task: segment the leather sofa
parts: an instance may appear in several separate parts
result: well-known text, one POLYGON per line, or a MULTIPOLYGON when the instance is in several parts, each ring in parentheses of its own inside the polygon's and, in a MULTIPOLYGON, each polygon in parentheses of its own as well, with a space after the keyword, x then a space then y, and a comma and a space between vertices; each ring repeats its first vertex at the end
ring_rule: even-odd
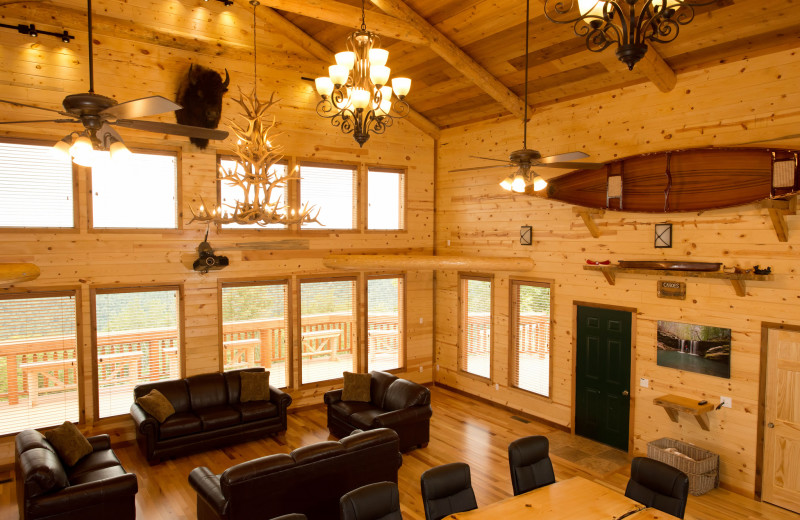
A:
POLYGON ((372 371, 370 385, 370 402, 342 401, 342 389, 329 391, 324 394, 324 401, 327 406, 327 425, 332 435, 343 438, 355 429, 368 430, 379 428, 390 428, 396 431, 400 440, 400 450, 404 452, 417 447, 425 447, 429 441, 430 420, 432 413, 430 402, 430 390, 424 386, 395 376, 386 372, 372 371))
POLYGON ((137 385, 134 389, 135 398, 148 394, 153 388, 158 390, 171 402, 176 412, 161 423, 135 403, 129 409, 136 426, 137 443, 151 465, 164 458, 178 456, 223 445, 251 440, 265 435, 287 430, 287 409, 292 401, 291 396, 270 385, 270 401, 240 402, 241 379, 239 374, 244 371, 256 372, 264 371, 263 366, 220 373, 200 374, 183 379, 169 380, 137 385))
POLYGON ((388 429, 378 429, 368 432, 357 432, 338 441, 325 441, 299 448, 288 454, 274 454, 238 464, 217 475, 204 466, 191 470, 188 480, 197 493, 197 520, 260 520, 290 513, 304 513, 309 520, 328 520, 339 518, 339 500, 342 495, 367 484, 384 481, 397 482, 399 468, 402 464, 402 456, 399 450, 397 433, 388 429))
POLYGON ((15 437, 15 470, 16 492, 20 520, 96 520, 112 518, 116 520, 135 520, 135 496, 138 490, 136 474, 126 472, 111 449, 109 436, 105 434, 87 438, 92 447, 93 451, 82 458, 72 467, 65 466, 50 443, 37 430, 24 430, 15 437))

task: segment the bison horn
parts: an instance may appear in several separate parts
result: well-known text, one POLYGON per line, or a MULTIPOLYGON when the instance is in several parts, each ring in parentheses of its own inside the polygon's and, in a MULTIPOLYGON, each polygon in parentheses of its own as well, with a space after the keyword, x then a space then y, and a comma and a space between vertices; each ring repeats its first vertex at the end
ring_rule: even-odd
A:
POLYGON ((224 82, 222 84, 223 87, 226 88, 228 87, 230 79, 229 76, 227 69, 225 69, 225 74, 226 74, 224 82))

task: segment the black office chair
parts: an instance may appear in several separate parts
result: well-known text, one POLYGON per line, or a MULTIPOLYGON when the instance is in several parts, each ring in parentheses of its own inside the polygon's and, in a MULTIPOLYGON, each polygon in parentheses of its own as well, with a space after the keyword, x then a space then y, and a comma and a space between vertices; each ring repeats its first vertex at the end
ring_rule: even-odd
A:
POLYGON ((659 461, 643 457, 637 457, 632 460, 631 469, 631 476, 624 495, 645 505, 683 519, 689 490, 689 481, 687 475, 675 468, 659 461))
POLYGON ((424 472, 421 476, 421 490, 426 520, 439 520, 451 514, 477 509, 477 504, 472 486, 469 466, 464 463, 451 463, 432 468, 424 472))
POLYGON ((396 483, 389 482, 379 482, 360 487, 343 495, 340 500, 340 520, 402 520, 402 515, 400 510, 399 491, 396 483))
POLYGON ((543 436, 530 436, 518 439, 512 442, 508 448, 509 464, 514 496, 555 482, 555 478, 552 463, 549 457, 549 440, 543 436))
POLYGON ((280 515, 282 516, 272 518, 271 520, 307 520, 307 518, 304 514, 296 513, 290 513, 292 514, 280 515))

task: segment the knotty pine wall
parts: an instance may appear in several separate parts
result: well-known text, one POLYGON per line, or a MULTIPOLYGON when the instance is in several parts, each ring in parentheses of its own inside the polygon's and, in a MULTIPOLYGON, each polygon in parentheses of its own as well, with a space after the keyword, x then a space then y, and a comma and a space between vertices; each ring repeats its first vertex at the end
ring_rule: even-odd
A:
MULTIPOLYGON (((40 278, 3 291, 77 288, 80 295, 80 351, 84 361, 81 383, 86 434, 111 433, 115 442, 135 438, 130 417, 96 420, 91 378, 92 343, 90 289, 165 284, 183 286, 183 372, 188 375, 220 370, 219 282, 223 281, 340 274, 322 266, 322 258, 329 253, 367 252, 432 254, 433 242, 433 140, 407 122, 399 121, 382 136, 373 137, 363 148, 314 113, 317 97, 312 84, 300 77, 320 75, 328 64, 313 58, 299 45, 287 40, 260 22, 258 33, 258 89, 263 100, 274 90, 280 102, 274 112, 283 135, 277 138, 288 156, 303 159, 405 168, 407 172, 407 230, 402 232, 347 232, 217 231, 212 227, 208 240, 216 250, 244 242, 262 242, 264 249, 220 251, 231 260, 228 268, 202 275, 190 269, 206 227, 197 223, 189 224, 189 205, 199 207, 201 195, 206 201, 216 200, 216 153, 226 148, 220 143, 201 151, 185 139, 120 129, 129 147, 169 149, 179 153, 180 230, 163 232, 143 231, 95 232, 88 229, 88 170, 78 169, 76 194, 79 206, 78 230, 47 233, 20 231, 0 232, 0 262, 33 262, 41 268, 40 278), (308 249, 289 250, 271 249, 268 243, 288 239, 308 239, 308 249)), ((241 88, 248 92, 253 86, 252 11, 235 6, 226 8, 219 2, 159 2, 147 0, 121 3, 100 0, 95 2, 97 30, 95 34, 95 91, 122 101, 150 95, 162 95, 173 100, 180 77, 192 62, 230 72, 231 84, 223 109, 223 120, 236 114, 238 106, 230 100, 241 88), (147 28, 163 26, 161 34, 147 28)), ((81 2, 60 2, 67 20, 64 25, 77 38, 67 47, 54 38, 32 38, 3 31, 3 60, 2 97, 58 109, 64 95, 88 91, 85 21, 81 22, 81 2)), ((433 316, 431 271, 408 271, 406 280, 407 312, 407 368, 403 376, 421 382, 431 382, 433 316)), ((41 124, 0 126, 0 137, 58 140, 77 125, 41 124)), ((294 386, 288 389, 297 408, 322 403, 322 394, 336 384, 318 384, 299 387, 295 363, 294 386)), ((0 120, 38 119, 47 113, 0 105, 0 120)), ((31 22, 19 4, 0 8, 4 23, 31 22)), ((13 463, 13 435, 0 439, 0 467, 13 463)), ((161 120, 174 123, 174 115, 166 114, 161 120)), ((147 200, 141 200, 141 211, 147 211, 147 200)))
MULTIPOLYGON (((634 308, 632 387, 633 417, 631 430, 634 453, 646 452, 646 442, 666 436, 690 442, 720 454, 722 485, 751 496, 755 488, 757 418, 762 321, 800 325, 800 216, 788 216, 789 243, 778 242, 767 212, 752 206, 698 213, 655 215, 609 212, 597 221, 602 235, 595 240, 568 204, 504 192, 497 184, 506 174, 503 170, 450 173, 451 169, 481 165, 471 154, 501 158, 522 145, 522 129, 519 121, 508 120, 444 130, 437 152, 436 191, 436 254, 513 255, 533 257, 536 267, 527 273, 494 273, 493 366, 491 382, 473 378, 457 371, 458 319, 458 272, 436 272, 435 381, 568 427, 573 425, 574 316, 576 302, 634 308), (552 399, 543 398, 509 387, 509 277, 549 281, 553 289, 552 399), (609 286, 601 273, 582 270, 586 260, 637 260, 682 259, 733 264, 771 266, 776 274, 773 282, 747 282, 747 297, 737 297, 728 281, 686 278, 687 298, 683 301, 656 298, 656 276, 618 274, 615 286, 609 286), (656 366, 656 324, 658 319, 732 328, 731 379, 724 379, 656 366), (732 396, 733 408, 710 413, 711 431, 703 431, 691 417, 682 414, 679 423, 672 423, 663 409, 652 404, 653 398, 668 392, 718 403, 721 395, 732 396), (654 223, 673 222, 673 249, 654 249, 654 223), (533 225, 533 246, 519 246, 519 227, 533 225), (649 389, 638 386, 639 378, 649 378, 649 389)), ((528 128, 528 145, 546 155, 582 150, 598 163, 646 152, 693 147, 735 144, 797 133, 800 116, 800 57, 794 50, 681 73, 675 90, 664 95, 651 85, 641 85, 536 109, 528 128)), ((800 139, 781 141, 785 147, 800 148, 800 139)))

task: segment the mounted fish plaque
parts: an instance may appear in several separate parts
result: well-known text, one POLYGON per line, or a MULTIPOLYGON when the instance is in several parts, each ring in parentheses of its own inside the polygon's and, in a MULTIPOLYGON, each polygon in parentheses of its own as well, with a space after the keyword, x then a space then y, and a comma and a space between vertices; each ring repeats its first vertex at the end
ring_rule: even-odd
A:
POLYGON ((657 294, 659 298, 682 300, 686 300, 686 286, 685 282, 679 282, 663 280, 659 280, 657 286, 657 294))

